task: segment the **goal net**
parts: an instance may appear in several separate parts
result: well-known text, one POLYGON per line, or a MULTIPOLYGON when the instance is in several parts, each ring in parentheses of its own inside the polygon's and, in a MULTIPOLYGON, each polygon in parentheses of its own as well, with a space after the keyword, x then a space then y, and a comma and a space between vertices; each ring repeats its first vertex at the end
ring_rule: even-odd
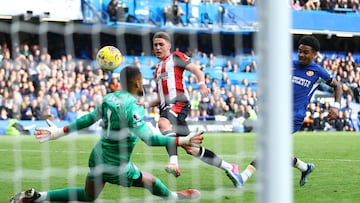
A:
MULTIPOLYGON (((195 16, 191 16, 184 26, 170 25, 159 25, 160 21, 145 10, 153 3, 141 3, 137 10, 138 22, 124 22, 110 23, 103 13, 95 9, 105 4, 95 5, 95 1, 84 1, 84 18, 80 20, 47 21, 49 13, 36 14, 31 12, 6 18, 0 21, 0 77, 1 111, 7 110, 6 120, 1 121, 1 134, 10 136, 0 136, 0 153, 2 160, 0 167, 0 198, 6 200, 18 192, 31 188, 43 191, 72 187, 83 187, 88 170, 88 158, 92 148, 100 138, 101 125, 97 123, 90 127, 55 141, 39 144, 33 135, 35 127, 46 127, 46 119, 52 120, 57 126, 61 127, 91 111, 101 102, 106 93, 117 90, 116 80, 121 69, 128 65, 135 65, 139 67, 144 77, 144 96, 140 99, 147 101, 156 98, 154 75, 154 66, 159 62, 152 52, 152 36, 157 31, 168 32, 172 40, 172 51, 180 51, 191 57, 192 62, 205 74, 205 83, 211 91, 210 97, 201 97, 199 90, 199 82, 193 74, 185 70, 184 80, 191 99, 191 110, 187 118, 190 131, 205 130, 203 146, 211 150, 228 163, 239 164, 240 173, 254 157, 268 152, 255 151, 257 145, 267 149, 267 137, 256 144, 257 120, 256 114, 261 114, 258 107, 259 103, 257 94, 262 87, 266 91, 274 91, 265 86, 276 85, 275 89, 283 84, 269 84, 264 75, 264 86, 259 85, 260 77, 258 64, 262 54, 270 54, 260 47, 257 54, 255 40, 264 40, 264 34, 257 38, 254 33, 258 28, 255 22, 247 23, 233 12, 234 4, 216 8, 228 11, 224 17, 228 21, 199 22, 191 21, 197 18, 204 18, 201 14, 202 9, 215 9, 198 4, 190 8, 195 16), (99 49, 107 44, 119 48, 124 57, 121 66, 112 72, 103 72, 94 61, 94 57, 99 49), (14 123, 20 124, 21 130, 15 128, 14 123)), ((149 172, 156 176, 173 192, 190 188, 197 189, 202 193, 199 202, 253 202, 270 196, 256 197, 264 186, 275 187, 271 185, 256 185, 256 177, 248 181, 245 189, 236 189, 223 170, 205 163, 187 154, 179 147, 179 164, 182 176, 176 178, 164 171, 164 166, 169 160, 165 147, 150 147, 139 141, 134 151, 131 159, 141 170, 149 172)), ((133 187, 129 188, 107 184, 95 202, 155 202, 162 199, 153 195, 147 190, 133 187)), ((159 132, 157 122, 159 115, 159 108, 155 107, 146 110, 146 121, 154 132, 159 132)), ((260 121, 264 124, 273 118, 269 115, 272 111, 266 111, 267 118, 260 121)), ((265 61, 259 64, 271 62, 270 66, 275 66, 274 62, 268 57, 262 57, 265 61)), ((273 34, 273 47, 281 39, 273 34)), ((287 28, 277 27, 286 33, 287 28)), ((275 103, 264 103, 264 107, 275 103)), ((271 123, 264 125, 272 129, 271 123)), ((259 177, 266 177, 265 169, 263 174, 259 177)))

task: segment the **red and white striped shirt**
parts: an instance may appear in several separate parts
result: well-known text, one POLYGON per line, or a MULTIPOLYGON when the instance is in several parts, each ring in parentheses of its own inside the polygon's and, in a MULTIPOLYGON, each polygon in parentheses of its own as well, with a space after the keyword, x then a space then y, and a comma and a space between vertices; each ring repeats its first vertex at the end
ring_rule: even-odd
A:
POLYGON ((158 94, 160 99, 160 105, 163 106, 169 104, 175 103, 175 101, 191 101, 185 85, 185 81, 183 79, 183 75, 185 68, 191 61, 190 57, 181 52, 173 52, 172 54, 165 58, 160 61, 156 66, 154 74, 154 78, 156 83, 157 89, 158 94))

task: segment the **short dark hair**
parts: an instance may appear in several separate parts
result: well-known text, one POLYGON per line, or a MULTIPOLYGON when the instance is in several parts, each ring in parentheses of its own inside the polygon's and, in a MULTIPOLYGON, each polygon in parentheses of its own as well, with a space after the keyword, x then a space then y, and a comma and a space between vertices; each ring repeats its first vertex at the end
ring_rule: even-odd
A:
POLYGON ((168 33, 161 31, 160 32, 156 32, 153 37, 153 40, 157 38, 161 38, 166 40, 166 41, 170 42, 170 37, 168 33))
POLYGON ((313 36, 303 36, 299 41, 298 45, 302 44, 305 45, 312 47, 312 49, 316 51, 316 52, 320 50, 320 44, 318 39, 313 36))
POLYGON ((130 87, 132 82, 137 79, 137 77, 141 76, 141 72, 139 68, 136 66, 131 65, 123 68, 120 73, 120 83, 122 87, 123 90, 125 90, 129 91, 129 87, 130 87))

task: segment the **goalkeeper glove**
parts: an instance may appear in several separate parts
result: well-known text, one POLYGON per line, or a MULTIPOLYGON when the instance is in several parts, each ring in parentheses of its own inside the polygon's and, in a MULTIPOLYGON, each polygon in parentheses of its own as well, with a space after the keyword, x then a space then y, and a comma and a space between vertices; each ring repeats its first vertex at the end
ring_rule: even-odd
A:
POLYGON ((184 137, 179 137, 181 136, 176 137, 175 142, 176 145, 179 146, 190 145, 195 147, 199 147, 202 142, 203 138, 201 135, 205 132, 203 131, 200 131, 196 132, 192 132, 188 135, 184 137))
POLYGON ((39 142, 42 143, 46 142, 50 140, 55 140, 66 135, 67 132, 68 134, 68 127, 66 126, 62 128, 57 127, 57 126, 50 121, 48 120, 46 120, 46 121, 49 126, 50 127, 40 127, 36 128, 34 134, 37 140, 38 138, 39 140, 39 142))

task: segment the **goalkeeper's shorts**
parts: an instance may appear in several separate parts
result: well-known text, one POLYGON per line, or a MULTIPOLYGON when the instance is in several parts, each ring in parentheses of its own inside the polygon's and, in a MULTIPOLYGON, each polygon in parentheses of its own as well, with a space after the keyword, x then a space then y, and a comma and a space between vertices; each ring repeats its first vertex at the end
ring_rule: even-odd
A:
POLYGON ((132 162, 130 162, 124 167, 98 165, 94 167, 91 167, 87 175, 88 179, 93 181, 94 182, 101 182, 99 183, 105 182, 113 184, 120 185, 126 187, 130 187, 134 185, 138 180, 140 177, 141 179, 141 173, 140 169, 135 166, 132 162))
POLYGON ((106 182, 108 183, 120 185, 126 187, 134 186, 133 185, 141 177, 141 173, 140 169, 135 166, 131 161, 125 162, 118 166, 118 161, 116 160, 111 161, 111 157, 107 157, 105 151, 107 150, 100 147, 102 146, 98 143, 93 149, 90 156, 88 161, 89 171, 87 175, 87 178, 92 181, 102 183, 106 182))

